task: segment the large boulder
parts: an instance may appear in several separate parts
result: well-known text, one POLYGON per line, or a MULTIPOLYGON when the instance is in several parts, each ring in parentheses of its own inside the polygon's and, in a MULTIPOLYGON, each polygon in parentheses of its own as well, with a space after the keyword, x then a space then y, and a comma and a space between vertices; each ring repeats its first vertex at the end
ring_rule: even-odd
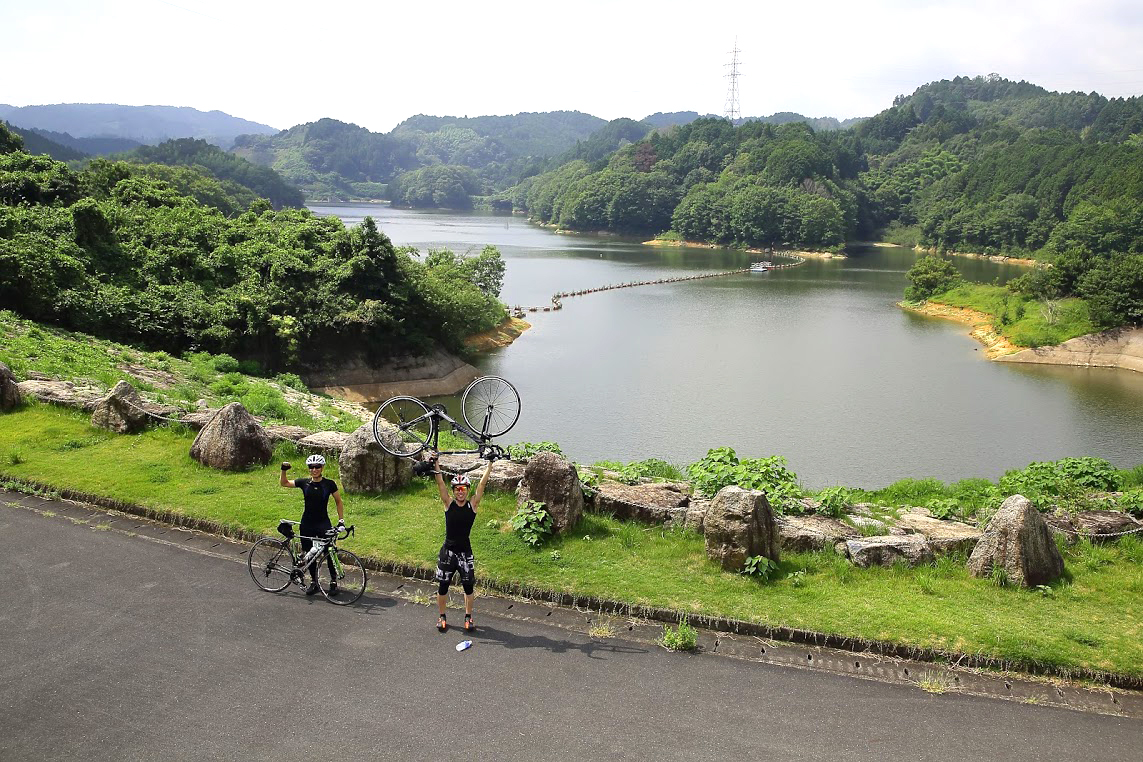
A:
POLYGON ((1072 522, 1076 527, 1081 536, 1085 536, 1096 542, 1118 539, 1120 533, 1143 528, 1143 524, 1124 512, 1112 510, 1090 510, 1079 512, 1072 517, 1072 522))
POLYGON ((582 517, 584 506, 584 498, 581 484, 575 466, 563 457, 551 452, 540 452, 531 458, 524 470, 523 477, 516 491, 518 505, 522 506, 529 500, 543 503, 553 522, 553 533, 560 533, 574 526, 582 517))
POLYGON ((136 390, 130 383, 120 380, 107 395, 96 401, 91 419, 92 426, 124 434, 133 434, 144 430, 149 422, 149 417, 144 409, 144 402, 136 390))
POLYGON ((63 381, 40 378, 41 374, 29 374, 29 378, 17 385, 22 395, 36 398, 44 402, 90 411, 94 408, 95 402, 104 395, 101 387, 97 387, 94 383, 82 380, 78 383, 70 381, 63 381))
MULTIPOLYGON (((494 461, 487 485, 487 489, 499 492, 514 492, 523 478, 525 468, 525 464, 505 459, 494 461)), ((480 459, 474 459, 471 455, 451 454, 440 454, 439 464, 446 471, 469 471, 470 477, 476 480, 483 474, 483 469, 487 466, 487 461, 480 459)))
MULTIPOLYGON (((299 447, 321 450, 328 452, 342 452, 349 444, 349 440, 357 435, 333 431, 321 431, 306 436, 296 441, 299 447)), ((367 426, 370 440, 372 440, 372 428, 367 426)))
POLYGON ((776 562, 780 560, 780 541, 778 529, 772 509, 764 493, 757 490, 744 490, 738 487, 728 486, 719 491, 711 502, 703 521, 707 557, 720 563, 724 570, 742 572, 747 558, 757 556, 764 556, 776 562))
POLYGON ((710 506, 711 501, 704 499, 692 497, 686 508, 686 511, 683 517, 683 528, 703 534, 705 529, 705 518, 710 506))
POLYGON ((898 520, 896 526, 911 534, 919 534, 924 536, 935 553, 942 554, 957 552, 971 553, 982 533, 980 529, 961 522, 934 518, 921 508, 903 514, 898 520))
POLYGON ((785 516, 780 519, 778 526, 782 550, 793 552, 815 551, 834 547, 837 543, 860 537, 860 532, 853 527, 837 519, 817 514, 810 514, 799 516, 785 516))
POLYGON ((935 557, 932 548, 922 535, 913 534, 903 535, 892 535, 872 536, 846 540, 843 545, 845 554, 856 566, 863 567, 879 566, 890 567, 900 560, 912 566, 933 562, 935 557))
POLYGON ((1029 500, 1020 494, 1008 497, 988 524, 970 557, 967 568, 974 577, 985 577, 991 575, 994 569, 1001 569, 1009 583, 1029 587, 1050 582, 1064 573, 1064 562, 1045 521, 1029 500))
POLYGON ((22 403, 22 395, 15 377, 13 373, 6 364, 0 362, 0 412, 6 412, 18 408, 22 403))
MULTIPOLYGON (((411 459, 396 457, 385 451, 374 438, 372 424, 364 424, 344 439, 338 459, 342 487, 348 492, 383 492, 405 486, 411 482, 413 475, 411 459)), ((389 426, 381 429, 381 436, 399 438, 395 427, 389 426)))
POLYGON ((593 502, 595 512, 610 514, 621 520, 636 520, 649 523, 661 524, 685 517, 686 508, 690 498, 674 483, 652 483, 628 485, 612 481, 604 481, 597 486, 593 502))
POLYGON ((199 432, 192 444, 190 456, 206 466, 223 470, 238 471, 257 465, 266 465, 272 457, 272 445, 269 437, 254 417, 238 401, 222 407, 199 432))

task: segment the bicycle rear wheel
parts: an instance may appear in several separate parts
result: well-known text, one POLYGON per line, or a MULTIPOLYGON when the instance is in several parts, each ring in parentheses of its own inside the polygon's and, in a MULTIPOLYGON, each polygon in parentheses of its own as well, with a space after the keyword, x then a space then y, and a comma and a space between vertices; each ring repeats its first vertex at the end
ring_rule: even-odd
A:
POLYGON ((262 538, 252 546, 248 555, 248 566, 251 576, 259 587, 269 592, 280 592, 290 584, 293 567, 293 558, 286 541, 272 538, 262 538))
POLYGON ((318 585, 326 599, 330 602, 339 605, 352 604, 361 598, 365 590, 366 582, 366 572, 359 558, 350 551, 340 548, 334 548, 330 553, 328 558, 318 564, 318 585), (332 588, 333 581, 337 584, 336 589, 332 588), (333 575, 329 569, 332 561, 333 575))
POLYGON ((515 425, 520 413, 520 397, 514 386, 506 380, 497 376, 486 376, 475 379, 465 390, 461 400, 463 418, 470 428, 489 437, 496 437, 505 433, 515 425))
POLYGON ((417 398, 406 396, 398 396, 386 400, 376 411, 373 422, 373 432, 375 440, 386 452, 399 457, 410 457, 422 451, 434 437, 436 423, 427 406, 417 398))

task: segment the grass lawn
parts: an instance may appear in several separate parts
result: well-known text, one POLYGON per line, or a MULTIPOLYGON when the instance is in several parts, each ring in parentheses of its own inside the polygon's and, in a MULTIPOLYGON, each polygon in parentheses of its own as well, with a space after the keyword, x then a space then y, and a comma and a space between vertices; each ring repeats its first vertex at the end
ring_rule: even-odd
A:
POLYGON ((1095 332, 1098 328, 1092 323, 1087 303, 1079 298, 1062 299, 1052 305, 1009 292, 1006 287, 984 284, 965 283, 931 298, 932 302, 976 310, 993 316, 995 329, 1017 346, 1034 347, 1054 345, 1075 337, 1095 332))
MULTIPOLYGON (((472 533, 479 574, 494 579, 684 611, 994 657, 1143 676, 1143 541, 1131 536, 1106 547, 1082 543, 1065 552, 1068 577, 1041 591, 1006 588, 968 577, 963 559, 944 559, 924 568, 859 569, 830 552, 785 555, 778 578, 768 582, 723 572, 705 557, 702 537, 692 532, 645 527, 590 514, 570 533, 533 550, 504 527, 516 508, 511 494, 488 493, 472 533)), ((193 434, 180 429, 158 429, 129 437, 93 429, 83 413, 35 403, 20 411, 0 417, 0 473, 223 522, 271 534, 280 518, 300 515, 300 494, 278 486, 278 465, 238 474, 209 470, 188 457, 193 434)), ((432 568, 443 534, 443 520, 434 485, 424 480, 402 491, 378 496, 346 495, 347 520, 360 530, 348 547, 360 553, 432 568)), ((282 443, 277 458, 298 461, 293 445, 282 443)), ((330 463, 328 477, 338 479, 336 463, 330 463)))

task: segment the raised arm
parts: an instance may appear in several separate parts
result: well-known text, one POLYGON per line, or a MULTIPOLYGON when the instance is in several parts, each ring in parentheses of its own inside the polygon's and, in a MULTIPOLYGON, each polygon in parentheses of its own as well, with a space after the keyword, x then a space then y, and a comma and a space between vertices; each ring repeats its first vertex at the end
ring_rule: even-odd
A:
POLYGON ((291 488, 295 486, 294 481, 286 478, 287 471, 291 468, 291 464, 288 462, 284 462, 281 464, 280 483, 281 487, 287 487, 291 488))
POLYGON ((443 476, 439 466, 439 456, 435 454, 430 458, 434 466, 434 471, 439 493, 443 506, 447 511, 450 501, 448 490, 444 482, 443 476))
POLYGON ((494 462, 490 460, 479 482, 471 501, 474 512, 476 511, 482 498, 494 462))
POLYGON ((339 523, 344 523, 345 512, 343 503, 340 492, 340 491, 332 493, 333 495, 339 519, 339 523))

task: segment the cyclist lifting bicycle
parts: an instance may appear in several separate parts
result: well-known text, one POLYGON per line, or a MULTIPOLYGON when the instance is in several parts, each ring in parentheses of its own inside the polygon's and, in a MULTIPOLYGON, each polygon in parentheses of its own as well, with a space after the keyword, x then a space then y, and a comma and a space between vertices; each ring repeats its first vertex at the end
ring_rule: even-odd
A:
POLYGON ((455 474, 451 480, 453 495, 451 499, 445 484, 442 472, 437 466, 437 458, 434 452, 428 460, 434 465, 434 471, 441 501, 445 509, 445 540, 439 552, 435 579, 438 583, 438 604, 439 618, 437 626, 441 632, 447 631, 446 611, 449 587, 454 574, 459 572, 460 581, 464 592, 464 629, 469 632, 475 629, 473 614, 475 573, 474 558, 470 540, 470 534, 491 470, 493 460, 489 461, 474 493, 469 497, 470 479, 465 473, 455 474))
MULTIPOLYGON (((281 486, 301 489, 304 497, 304 508, 299 532, 303 551, 309 552, 313 545, 312 537, 323 537, 334 530, 328 514, 328 503, 331 495, 334 499, 339 519, 338 530, 344 530, 344 506, 336 483, 322 475, 326 459, 321 455, 316 454, 308 457, 306 461, 310 476, 292 480, 285 478, 290 466, 288 462, 282 463, 280 481, 281 486)), ((306 595, 314 595, 319 591, 317 563, 311 563, 309 569, 313 581, 305 590, 306 595)), ((327 557, 331 577, 330 592, 336 595, 337 587, 333 558, 327 557)))

